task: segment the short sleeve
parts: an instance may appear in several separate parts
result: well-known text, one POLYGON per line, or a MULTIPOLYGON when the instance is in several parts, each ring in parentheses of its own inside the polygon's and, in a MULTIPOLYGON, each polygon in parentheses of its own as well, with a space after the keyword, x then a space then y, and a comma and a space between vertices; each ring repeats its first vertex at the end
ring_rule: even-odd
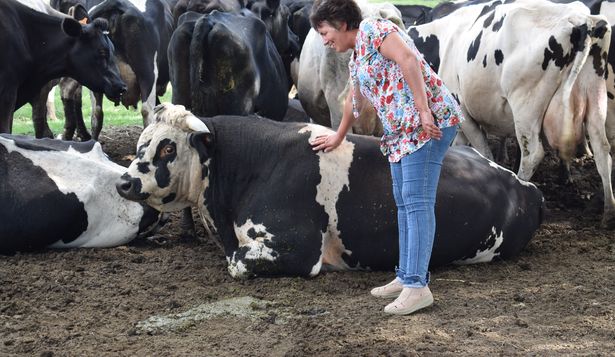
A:
POLYGON ((374 19, 371 21, 362 21, 363 28, 366 53, 373 53, 379 50, 379 48, 386 37, 388 35, 393 32, 398 32, 398 29, 396 25, 390 21, 382 19, 374 19))

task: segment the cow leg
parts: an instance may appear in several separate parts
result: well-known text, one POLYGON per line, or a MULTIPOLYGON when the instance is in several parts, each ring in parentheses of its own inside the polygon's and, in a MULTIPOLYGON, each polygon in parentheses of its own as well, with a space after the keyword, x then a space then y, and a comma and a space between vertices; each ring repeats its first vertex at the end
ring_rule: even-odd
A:
POLYGON ((465 137, 474 148, 487 158, 493 161, 493 156, 488 144, 487 138, 484 132, 480 127, 476 121, 469 116, 464 112, 466 119, 461 126, 462 131, 465 137))
POLYGON ((17 88, 14 90, 6 90, 0 93, 0 133, 11 133, 12 131, 13 116, 17 97, 17 88))
POLYGON ((136 70, 135 72, 139 81, 139 85, 142 103, 141 112, 143 119, 143 126, 145 127, 155 122, 153 110, 156 104, 156 84, 158 72, 156 61, 157 59, 157 52, 155 52, 153 60, 153 69, 144 73, 139 73, 142 71, 136 70))
POLYGON ((38 94, 30 103, 32 107, 32 119, 36 138, 42 138, 44 137, 53 138, 53 134, 47 123, 47 99, 51 89, 56 84, 54 81, 50 81, 40 90, 38 94))
POLYGON ((544 157, 545 153, 540 137, 541 125, 541 121, 527 117, 523 117, 520 112, 519 116, 514 114, 515 122, 515 128, 517 140, 520 148, 520 162, 518 174, 519 177, 524 180, 529 181, 533 175, 537 166, 541 162, 544 157))
POLYGON ((220 228, 219 233, 227 251, 228 271, 235 278, 247 278, 255 276, 272 275, 278 275, 313 276, 319 273, 322 265, 320 257, 323 235, 314 224, 298 224, 290 215, 286 215, 280 210, 273 220, 274 224, 253 222, 251 218, 241 223, 234 222, 231 227, 220 228), (233 251, 228 252, 228 241, 234 241, 239 243, 233 251))
POLYGON ((52 121, 57 121, 58 119, 56 114, 55 97, 56 90, 56 86, 54 85, 49 92, 46 102, 46 106, 48 115, 48 119, 52 121))
POLYGON ((90 96, 92 105, 91 124, 92 138, 97 141, 98 141, 100 133, 101 132, 104 118, 103 107, 103 93, 98 93, 90 92, 90 96))
POLYGON ((181 229, 180 238, 187 240, 193 240, 196 236, 195 222, 194 222, 192 214, 192 207, 187 207, 182 211, 182 215, 180 225, 181 229))
POLYGON ((602 181, 604 196, 604 210, 602 222, 602 226, 609 229, 615 229, 615 197, 614 199, 611 180, 612 164, 612 158, 610 154, 611 147, 607 138, 605 129, 605 125, 603 121, 591 120, 593 116, 589 116, 590 120, 588 120, 587 127, 592 151, 594 155, 594 159, 597 169, 602 181))
POLYGON ((85 125, 82 112, 82 86, 76 81, 70 78, 62 78, 60 82, 61 96, 64 108, 65 118, 65 123, 63 136, 63 140, 73 140, 76 131, 76 138, 80 141, 87 141, 92 138, 85 125))

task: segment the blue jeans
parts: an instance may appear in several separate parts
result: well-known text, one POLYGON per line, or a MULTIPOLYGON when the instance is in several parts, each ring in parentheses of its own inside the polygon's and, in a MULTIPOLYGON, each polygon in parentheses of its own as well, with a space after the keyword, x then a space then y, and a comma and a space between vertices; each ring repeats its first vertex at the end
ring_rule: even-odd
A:
POLYGON ((399 242, 399 264, 396 270, 397 279, 406 287, 425 287, 429 281, 428 267, 433 245, 436 225, 435 218, 435 200, 442 163, 446 152, 456 135, 457 125, 442 129, 442 137, 439 141, 432 139, 415 152, 405 156, 398 162, 390 164, 392 176, 394 197, 398 210, 399 242))

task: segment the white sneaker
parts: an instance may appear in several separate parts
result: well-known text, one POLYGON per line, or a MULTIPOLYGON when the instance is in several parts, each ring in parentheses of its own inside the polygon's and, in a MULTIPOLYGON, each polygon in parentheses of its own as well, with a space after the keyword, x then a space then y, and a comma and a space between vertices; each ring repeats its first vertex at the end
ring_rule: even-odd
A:
POLYGON ((398 315, 406 315, 432 305, 434 300, 431 292, 429 288, 426 286, 422 288, 404 288, 395 301, 389 304, 384 308, 384 312, 386 313, 398 315))
POLYGON ((403 286, 401 282, 399 282, 397 278, 383 286, 378 287, 374 288, 370 292, 372 296, 384 298, 394 298, 398 296, 403 290, 403 286))

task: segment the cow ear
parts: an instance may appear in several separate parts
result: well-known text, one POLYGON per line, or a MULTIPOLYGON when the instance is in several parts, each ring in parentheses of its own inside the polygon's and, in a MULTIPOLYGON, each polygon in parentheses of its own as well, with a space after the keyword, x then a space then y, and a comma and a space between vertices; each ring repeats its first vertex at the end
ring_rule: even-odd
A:
POLYGON ((68 15, 72 17, 76 20, 80 22, 82 24, 86 24, 91 22, 91 20, 88 15, 88 13, 84 6, 80 4, 77 4, 77 5, 70 7, 68 11, 68 15))
POLYGON ((61 25, 64 33, 71 37, 77 37, 81 36, 82 32, 83 32, 82 25, 76 20, 72 18, 63 18, 61 25))
POLYGON ((209 158, 211 157, 213 149, 214 142, 212 133, 207 132, 196 132, 189 134, 189 139, 190 145, 195 148, 199 155, 200 162, 203 163, 209 158))

